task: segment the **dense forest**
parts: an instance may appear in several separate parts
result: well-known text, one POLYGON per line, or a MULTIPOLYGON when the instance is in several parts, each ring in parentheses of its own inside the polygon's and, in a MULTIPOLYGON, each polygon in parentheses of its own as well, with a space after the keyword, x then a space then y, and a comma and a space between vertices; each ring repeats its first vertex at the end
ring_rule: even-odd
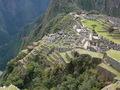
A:
POLYGON ((13 70, 17 64, 17 61, 13 60, 9 62, 7 67, 5 71, 6 72, 4 76, 4 73, 3 76, 0 82, 0 85, 4 85, 6 86, 12 83, 13 84, 17 86, 18 88, 22 89, 35 90, 74 90, 99 90, 104 86, 103 84, 104 80, 99 79, 99 78, 96 72, 95 73, 96 65, 91 62, 91 57, 88 55, 86 55, 82 58, 78 56, 74 57, 72 61, 67 65, 63 66, 59 66, 57 63, 55 66, 51 67, 45 67, 41 65, 43 64, 38 63, 37 59, 36 58, 36 62, 30 62, 28 66, 27 67, 27 72, 25 76, 23 76, 17 68, 13 72, 13 70))

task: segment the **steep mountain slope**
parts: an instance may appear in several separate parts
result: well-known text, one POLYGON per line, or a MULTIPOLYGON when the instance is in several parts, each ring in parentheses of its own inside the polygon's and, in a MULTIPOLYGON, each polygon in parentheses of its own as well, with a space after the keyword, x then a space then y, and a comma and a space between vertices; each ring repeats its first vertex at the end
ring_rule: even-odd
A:
POLYGON ((38 24, 41 23, 44 15, 43 14, 46 10, 50 1, 51 0, 43 0, 45 1, 39 0, 21 0, 10 0, 12 1, 6 0, 0 0, 0 70, 3 70, 5 67, 6 63, 18 53, 21 43, 22 39, 28 34, 29 34, 30 30, 37 27, 38 24), (25 24, 30 22, 34 20, 33 22, 29 24, 25 24), (38 16, 40 17, 36 18, 37 16, 38 16), (35 20, 35 18, 37 19, 35 21, 34 18, 35 20), (25 27, 22 27, 23 26, 25 27))
POLYGON ((39 24, 40 23, 42 22, 44 15, 40 15, 40 16, 35 19, 37 20, 34 20, 34 22, 27 24, 25 26, 21 28, 17 35, 15 35, 13 39, 7 44, 1 47, 0 50, 0 70, 4 70, 6 66, 6 63, 11 59, 15 57, 20 50, 19 50, 22 43, 22 41, 24 38, 25 37, 33 30, 36 29, 36 28, 39 24))
POLYGON ((0 0, 0 46, 3 45, 9 41, 19 30, 21 26, 25 25, 25 23, 31 22, 34 18, 40 15, 40 14, 45 12, 47 8, 48 4, 50 0, 43 0, 45 1, 39 0, 14 0, 8 1, 10 0, 0 0))
POLYGON ((62 13, 70 13, 68 12, 72 11, 80 13, 81 12, 80 9, 88 11, 95 10, 99 11, 101 13, 107 14, 112 16, 119 17, 120 15, 119 11, 120 5, 120 0, 63 0, 65 1, 61 0, 52 0, 52 2, 50 6, 49 7, 49 8, 46 13, 46 20, 45 18, 46 22, 45 22, 46 24, 47 20, 49 21, 53 16, 54 18, 57 14, 62 13))

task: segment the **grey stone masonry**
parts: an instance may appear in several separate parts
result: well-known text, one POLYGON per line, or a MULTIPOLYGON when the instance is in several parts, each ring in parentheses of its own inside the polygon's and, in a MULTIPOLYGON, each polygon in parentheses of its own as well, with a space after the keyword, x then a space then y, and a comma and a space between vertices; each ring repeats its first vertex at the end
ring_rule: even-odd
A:
POLYGON ((115 74, 105 68, 101 66, 98 66, 97 69, 99 71, 97 71, 99 75, 101 75, 104 79, 108 80, 112 80, 117 76, 115 74))
POLYGON ((72 57, 71 59, 67 53, 66 52, 66 57, 70 62, 72 59, 72 57))
POLYGON ((56 53, 63 62, 65 63, 64 59, 59 52, 56 52, 56 53))
POLYGON ((54 47, 54 50, 56 50, 60 52, 64 52, 72 50, 74 48, 64 47, 54 47))
POLYGON ((107 55, 108 56, 106 56, 109 62, 116 70, 120 71, 120 61, 117 60, 107 55))
POLYGON ((55 59, 58 60, 60 58, 54 53, 52 54, 55 59))
POLYGON ((49 55, 49 59, 53 61, 54 63, 55 59, 54 59, 49 55))

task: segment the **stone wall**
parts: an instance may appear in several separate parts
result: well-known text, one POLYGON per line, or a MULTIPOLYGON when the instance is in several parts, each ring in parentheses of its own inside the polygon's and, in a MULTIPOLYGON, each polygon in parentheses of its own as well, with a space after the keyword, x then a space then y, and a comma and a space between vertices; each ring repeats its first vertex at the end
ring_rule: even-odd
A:
POLYGON ((109 62, 116 70, 120 71, 120 62, 111 57, 107 55, 108 56, 106 56, 109 62))
POLYGON ((18 60, 22 59, 28 54, 28 50, 26 49, 24 50, 23 50, 17 55, 16 59, 18 60))
POLYGON ((74 48, 64 47, 54 47, 54 50, 56 50, 60 52, 64 52, 72 50, 74 48))
POLYGON ((92 58, 92 63, 97 64, 103 63, 101 62, 104 61, 100 58, 92 58))
POLYGON ((101 37, 100 41, 100 45, 99 46, 103 52, 104 52, 111 49, 118 50, 120 50, 120 44, 114 43, 114 42, 102 37, 101 37))
POLYGON ((99 77, 105 80, 111 80, 111 81, 115 79, 113 78, 117 76, 116 75, 110 71, 100 66, 98 66, 97 69, 99 71, 97 71, 99 75, 99 77))
POLYGON ((72 57, 71 59, 67 53, 66 52, 66 57, 70 62, 72 59, 72 57))

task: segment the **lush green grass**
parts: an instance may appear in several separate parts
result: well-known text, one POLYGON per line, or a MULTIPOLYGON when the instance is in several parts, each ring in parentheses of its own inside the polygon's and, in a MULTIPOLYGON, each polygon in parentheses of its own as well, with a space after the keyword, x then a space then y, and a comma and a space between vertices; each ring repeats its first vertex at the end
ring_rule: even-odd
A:
POLYGON ((110 50, 106 52, 108 53, 107 54, 111 57, 114 58, 119 61, 120 61, 120 51, 110 50))
MULTIPOLYGON (((113 37, 107 35, 111 35, 107 32, 97 32, 100 31, 104 31, 106 30, 102 28, 103 26, 99 24, 95 21, 86 20, 86 23, 83 23, 84 25, 92 29, 94 27, 90 26, 94 24, 97 25, 95 28, 96 33, 100 35, 100 36, 104 36, 103 37, 108 39, 116 43, 120 43, 120 39, 113 39, 113 37)), ((91 31, 92 31, 92 30, 91 29, 91 31)))
POLYGON ((71 51, 68 51, 67 54, 68 54, 70 58, 74 58, 71 53, 71 51))
POLYGON ((106 30, 101 27, 103 26, 94 21, 86 20, 85 24, 84 22, 83 24, 88 27, 92 29, 93 28, 92 25, 94 24, 98 26, 95 27, 95 31, 104 31, 106 30))
MULTIPOLYGON (((52 25, 48 25, 50 26, 50 33, 52 33, 57 32, 61 30, 70 31, 72 30, 72 25, 77 22, 73 21, 74 16, 70 15, 66 15, 62 18, 60 19, 62 20, 58 20, 58 21, 53 23, 53 27, 52 25)), ((52 23, 52 22, 51 21, 51 23, 52 23)))
POLYGON ((102 58, 103 58, 103 54, 98 53, 86 50, 78 49, 74 50, 81 54, 88 54, 93 57, 102 58))
POLYGON ((66 57, 66 53, 60 53, 66 63, 70 63, 69 62, 66 57))

